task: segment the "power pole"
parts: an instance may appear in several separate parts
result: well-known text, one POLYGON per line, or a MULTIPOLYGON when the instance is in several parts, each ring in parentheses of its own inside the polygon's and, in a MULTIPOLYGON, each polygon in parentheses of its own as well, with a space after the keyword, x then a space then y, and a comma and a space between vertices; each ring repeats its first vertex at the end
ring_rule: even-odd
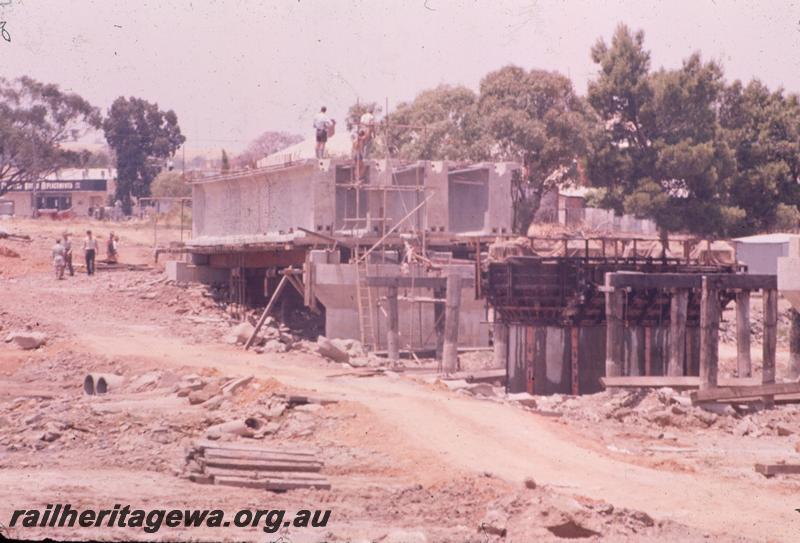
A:
POLYGON ((38 218, 39 214, 38 212, 37 191, 37 185, 39 176, 37 154, 38 156, 35 138, 31 136, 32 165, 32 176, 33 180, 32 183, 32 214, 33 218, 38 218))

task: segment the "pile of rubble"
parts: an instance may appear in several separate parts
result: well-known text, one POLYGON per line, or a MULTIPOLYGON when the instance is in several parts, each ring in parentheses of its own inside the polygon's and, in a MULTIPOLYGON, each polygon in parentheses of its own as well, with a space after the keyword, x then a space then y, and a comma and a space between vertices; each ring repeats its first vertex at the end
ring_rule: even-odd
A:
POLYGON ((752 406, 743 407, 732 404, 711 404, 693 405, 688 392, 680 392, 670 388, 662 388, 656 390, 640 389, 616 392, 604 392, 576 397, 560 395, 535 397, 534 405, 528 404, 527 409, 575 420, 581 420, 596 424, 604 419, 614 421, 629 428, 633 427, 640 428, 654 427, 662 431, 668 429, 695 430, 714 430, 729 435, 758 437, 770 435, 784 437, 800 433, 800 405, 786 405, 765 411, 752 406))
MULTIPOLYGON (((736 318, 732 311, 726 313, 726 318, 720 321, 720 325, 719 338, 722 343, 731 344, 736 344, 736 318)), ((755 344, 761 344, 763 340, 764 327, 763 326, 763 309, 754 307, 751 310, 751 341, 755 344)), ((791 325, 791 309, 779 312, 777 325, 778 333, 777 338, 779 346, 786 348, 788 347, 788 331, 791 325)))
POLYGON ((31 350, 36 349, 45 344, 47 337, 46 333, 28 330, 27 330, 25 331, 11 331, 6 337, 4 341, 7 343, 12 343, 17 347, 23 350, 31 350))
MULTIPOLYGON (((615 506, 610 503, 581 496, 573 496, 551 486, 538 484, 530 477, 521 484, 511 484, 486 471, 483 475, 457 477, 428 486, 417 484, 394 487, 371 485, 359 489, 364 503, 363 510, 350 510, 344 506, 336 512, 339 519, 346 520, 363 518, 365 513, 376 522, 393 526, 405 526, 371 534, 365 540, 398 543, 425 543, 432 541, 447 543, 478 542, 587 540, 634 541, 682 541, 699 543, 708 540, 705 535, 674 522, 655 520, 645 512, 615 506)), ((343 541, 362 540, 354 537, 339 537, 333 532, 331 540, 343 541)), ((731 542, 737 539, 717 536, 716 540, 731 542)))
POLYGON ((59 455, 73 451, 102 458, 110 466, 125 467, 137 462, 151 470, 173 472, 183 458, 176 444, 199 438, 223 442, 241 439, 258 440, 270 435, 280 440, 312 437, 319 429, 334 428, 337 420, 325 418, 323 401, 280 393, 281 388, 275 381, 192 374, 181 375, 167 371, 154 371, 134 375, 125 364, 98 357, 92 360, 65 351, 56 359, 33 360, 15 373, 15 382, 4 383, 5 396, 0 396, 0 452, 0 466, 9 463, 28 466, 47 462, 48 454, 31 456, 30 451, 52 452, 59 455), (86 390, 83 377, 102 376, 109 385, 86 390), (37 381, 37 389, 28 388, 23 383, 37 381))

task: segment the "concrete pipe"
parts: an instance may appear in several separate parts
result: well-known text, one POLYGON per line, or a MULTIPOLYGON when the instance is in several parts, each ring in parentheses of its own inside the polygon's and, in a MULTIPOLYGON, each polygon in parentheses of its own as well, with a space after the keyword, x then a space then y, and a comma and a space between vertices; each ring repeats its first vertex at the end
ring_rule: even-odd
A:
POLYGON ((251 437, 256 432, 262 428, 263 424, 261 420, 253 417, 249 417, 243 420, 232 421, 211 426, 206 431, 207 434, 229 434, 247 437, 251 437))
POLYGON ((89 395, 100 394, 104 394, 114 389, 118 388, 125 382, 125 377, 113 374, 91 373, 84 378, 84 392, 89 395))

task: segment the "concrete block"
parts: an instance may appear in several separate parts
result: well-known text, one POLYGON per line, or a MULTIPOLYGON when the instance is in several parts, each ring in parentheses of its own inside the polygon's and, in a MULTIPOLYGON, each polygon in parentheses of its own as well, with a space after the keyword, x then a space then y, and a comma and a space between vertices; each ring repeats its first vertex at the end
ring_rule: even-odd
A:
POLYGON ((326 250, 311 250, 309 259, 312 264, 337 264, 341 263, 341 253, 337 250, 332 251, 326 250))
POLYGON ((189 264, 182 261, 170 260, 165 263, 165 270, 168 280, 183 283, 193 282, 194 280, 193 269, 189 270, 189 264))
POLYGON ((780 292, 792 305, 795 309, 800 310, 800 257, 795 256, 779 257, 777 263, 777 272, 778 288, 780 292))
POLYGON ((169 280, 182 283, 197 282, 205 284, 218 283, 223 283, 229 281, 229 270, 224 268, 213 268, 209 266, 199 266, 180 261, 171 260, 166 262, 165 271, 169 280))

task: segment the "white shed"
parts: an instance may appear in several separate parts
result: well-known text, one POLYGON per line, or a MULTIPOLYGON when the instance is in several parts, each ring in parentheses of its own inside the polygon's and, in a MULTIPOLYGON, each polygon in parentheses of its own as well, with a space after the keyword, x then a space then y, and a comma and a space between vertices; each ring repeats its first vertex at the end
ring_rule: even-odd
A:
POLYGON ((738 261, 748 266, 748 273, 755 274, 764 274, 777 275, 777 258, 789 255, 789 240, 798 236, 794 234, 784 233, 775 233, 743 237, 734 239, 738 261))

